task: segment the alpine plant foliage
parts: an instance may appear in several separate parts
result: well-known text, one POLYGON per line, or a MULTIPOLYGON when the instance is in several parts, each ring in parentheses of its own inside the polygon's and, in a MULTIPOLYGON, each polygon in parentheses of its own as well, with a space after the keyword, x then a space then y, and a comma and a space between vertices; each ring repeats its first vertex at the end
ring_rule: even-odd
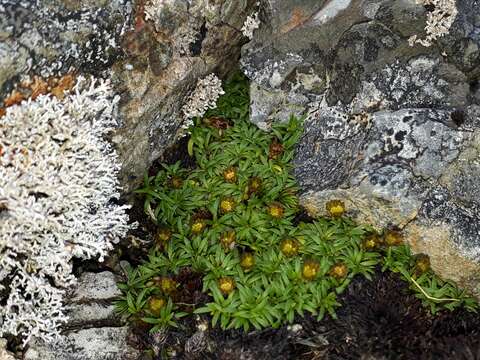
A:
POLYGON ((123 237, 131 226, 127 224, 126 206, 116 205, 120 189, 117 177, 120 166, 117 155, 105 137, 117 124, 114 116, 118 97, 114 95, 109 81, 79 78, 73 90, 61 99, 46 94, 8 108, 6 114, 0 118, 0 302, 0 337, 9 334, 22 337, 25 345, 33 336, 48 341, 59 336, 59 326, 67 320, 64 310, 64 296, 69 287, 76 282, 72 272, 72 257, 88 259, 98 257, 100 262, 116 242, 123 237))

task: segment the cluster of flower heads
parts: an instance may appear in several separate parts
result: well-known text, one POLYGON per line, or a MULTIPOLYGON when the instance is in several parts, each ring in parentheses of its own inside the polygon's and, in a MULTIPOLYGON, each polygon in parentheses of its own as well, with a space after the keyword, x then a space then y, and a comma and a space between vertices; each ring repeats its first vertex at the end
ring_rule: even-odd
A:
POLYGON ((0 337, 5 334, 22 335, 25 344, 34 336, 48 341, 54 339, 59 333, 59 325, 67 320, 64 311, 63 299, 66 291, 75 281, 71 261, 73 257, 86 259, 99 256, 100 262, 115 242, 125 235, 129 228, 126 207, 114 204, 119 195, 119 187, 117 176, 120 166, 116 153, 104 138, 116 124, 114 114, 118 98, 114 96, 108 81, 98 81, 79 78, 71 93, 61 99, 46 94, 8 108, 5 115, 0 118, 0 301, 5 304, 0 309, 0 337))
POLYGON ((427 7, 428 6, 432 8, 432 10, 427 12, 427 20, 425 29, 426 33, 426 37, 423 39, 419 39, 417 35, 415 35, 409 38, 409 44, 412 46, 417 43, 427 47, 431 46, 434 41, 448 33, 458 13, 456 6, 455 0, 417 0, 417 3, 427 7))
POLYGON ((204 78, 197 81, 196 87, 192 93, 191 93, 182 109, 185 122, 184 123, 183 128, 187 128, 193 125, 192 118, 196 117, 200 117, 204 115, 208 109, 212 109, 216 107, 216 103, 220 96, 225 93, 222 87, 222 81, 213 73, 208 75, 204 78))

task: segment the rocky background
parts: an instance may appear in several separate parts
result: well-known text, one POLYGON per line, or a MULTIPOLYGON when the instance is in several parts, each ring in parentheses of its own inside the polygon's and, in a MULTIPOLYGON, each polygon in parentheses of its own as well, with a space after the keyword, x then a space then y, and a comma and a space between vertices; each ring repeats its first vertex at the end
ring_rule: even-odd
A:
MULTIPOLYGON (((259 126, 267 130, 272 122, 286 120, 292 113, 306 116, 305 132, 298 147, 295 161, 297 178, 301 186, 303 206, 314 216, 323 215, 326 201, 339 198, 346 203, 351 217, 378 227, 402 229, 414 251, 429 254, 435 272, 480 296, 480 3, 476 0, 457 0, 455 19, 448 33, 427 46, 409 43, 410 36, 424 37, 427 17, 437 9, 434 1, 395 0, 267 0, 256 3, 250 0, 81 0, 34 0, 28 1, 0 0, 0 117, 4 108, 48 92, 60 96, 80 74, 112 78, 121 99, 118 111, 121 126, 112 137, 124 163, 122 179, 127 196, 140 183, 146 168, 180 137, 183 120, 180 109, 198 79, 212 72, 222 77, 238 65, 251 80, 251 118, 259 126), (246 18, 258 10, 261 23, 250 42, 240 30, 246 18)), ((111 314, 100 293, 80 296, 89 277, 110 275, 85 275, 72 300, 74 319, 82 317, 81 325, 69 330, 70 349, 81 348, 86 339, 98 341, 97 346, 109 351, 108 339, 116 339, 119 353, 137 355, 125 343, 124 327, 111 314)), ((39 344, 24 355, 27 359, 50 358, 39 344)), ((119 358, 115 352, 100 358, 119 358)), ((78 352, 83 360, 94 356, 78 352)))

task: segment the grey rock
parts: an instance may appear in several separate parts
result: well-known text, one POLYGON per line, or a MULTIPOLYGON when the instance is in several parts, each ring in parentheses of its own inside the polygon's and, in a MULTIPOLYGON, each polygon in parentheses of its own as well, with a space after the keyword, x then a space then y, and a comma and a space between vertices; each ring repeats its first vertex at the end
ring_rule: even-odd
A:
POLYGON ((117 286, 117 279, 113 273, 106 271, 99 273, 85 273, 81 275, 76 287, 68 298, 66 306, 67 312, 69 319, 65 327, 69 329, 109 326, 120 326, 124 324, 120 318, 119 314, 115 312, 113 301, 121 295, 121 292, 117 286))
POLYGON ((45 343, 38 340, 33 340, 24 354, 24 358, 29 360, 38 359, 72 360, 137 359, 140 353, 127 344, 127 338, 129 331, 122 320, 116 312, 112 301, 121 294, 116 285, 116 279, 113 273, 105 271, 100 273, 85 273, 81 275, 75 288, 67 299, 66 308, 69 319, 63 328, 63 335, 52 343, 45 343))
MULTIPOLYGON (((48 1, 42 0, 34 2, 22 1, 0 0, 0 40, 11 44, 15 49, 19 49, 13 58, 18 69, 22 69, 21 75, 39 75, 43 77, 58 76, 72 70, 98 74, 109 68, 120 51, 119 43, 121 34, 125 29, 131 10, 131 5, 128 0, 107 2, 103 1, 48 1), (29 54, 24 57, 23 52, 29 54)), ((9 71, 4 76, 10 81, 14 82, 19 72, 9 71)), ((4 72, 3 65, 0 72, 4 72)))
POLYGON ((79 304, 75 303, 67 305, 67 315, 69 318, 67 327, 71 328, 88 325, 91 326, 97 326, 106 324, 111 325, 118 325, 122 323, 118 316, 112 303, 103 303, 93 302, 88 304, 83 303, 79 304))
POLYGON ((193 89, 198 79, 214 71, 221 77, 230 71, 239 57, 241 44, 246 41, 239 29, 248 15, 253 11, 254 1, 250 0, 241 1, 221 0, 207 8, 202 1, 179 1, 172 5, 166 5, 156 12, 154 17, 146 21, 141 14, 136 14, 136 23, 134 28, 124 35, 124 47, 127 57, 114 66, 114 78, 119 92, 123 94, 120 109, 123 125, 113 137, 123 161, 122 181, 127 191, 137 187, 142 180, 144 172, 153 161, 161 156, 165 150, 175 142, 181 134, 182 117, 181 108, 186 97, 193 89))
POLYGON ((0 338, 0 359, 3 360, 15 360, 15 358, 13 354, 6 349, 7 347, 7 340, 3 338, 0 338))
POLYGON ((80 276, 77 287, 76 287, 70 300, 72 302, 82 302, 104 300, 111 300, 121 295, 121 291, 117 288, 117 280, 114 274, 107 271, 97 273, 85 273, 80 276))
POLYGON ((301 187, 301 201, 312 216, 326 215, 325 203, 333 198, 343 200, 349 210, 348 214, 359 222, 367 222, 378 228, 401 228, 415 252, 430 254, 432 266, 439 275, 455 281, 480 298, 480 187, 480 145, 480 109, 478 78, 480 66, 480 8, 474 0, 457 0, 458 14, 448 34, 429 47, 408 45, 408 38, 416 34, 423 35, 428 9, 410 0, 362 1, 339 0, 314 2, 308 0, 287 2, 268 0, 262 14, 262 23, 253 40, 242 48, 241 68, 251 80, 252 101, 250 105, 253 122, 267 130, 273 121, 285 121, 291 113, 306 116, 305 132, 296 150, 295 173, 301 187))
POLYGON ((135 360, 139 358, 141 352, 128 345, 127 338, 129 331, 127 327, 104 327, 100 328, 84 329, 68 333, 64 338, 52 344, 32 343, 24 355, 24 360, 135 360))
POLYGON ((27 49, 11 41, 0 42, 0 90, 8 80, 12 77, 17 76, 28 69, 27 63, 28 55, 27 49))

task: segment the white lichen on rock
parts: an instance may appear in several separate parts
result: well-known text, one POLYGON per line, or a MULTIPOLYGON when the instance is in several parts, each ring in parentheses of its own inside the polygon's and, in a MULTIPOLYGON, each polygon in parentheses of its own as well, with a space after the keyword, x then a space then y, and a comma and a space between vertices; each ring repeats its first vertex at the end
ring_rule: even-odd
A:
POLYGON ((144 7, 144 19, 154 25, 156 31, 165 35, 170 36, 172 47, 180 56, 190 55, 190 46, 198 40, 201 36, 200 31, 202 26, 209 26, 210 22, 219 16, 220 9, 220 5, 210 0, 191 0, 187 2, 171 0, 149 0, 144 7), (177 18, 175 22, 169 23, 168 19, 173 17, 177 18))
POLYGON ((260 22, 258 12, 256 12, 247 17, 241 29, 243 35, 250 39, 253 39, 253 34, 255 30, 259 28, 260 22))
POLYGON ((76 281, 72 273, 72 257, 87 259, 99 256, 100 261, 120 238, 124 236, 130 227, 127 223, 126 206, 117 205, 114 200, 119 198, 119 187, 117 176, 120 166, 117 156, 105 137, 116 124, 114 114, 118 97, 114 96, 108 81, 90 81, 80 78, 71 93, 60 100, 51 96, 39 96, 35 101, 29 100, 8 108, 6 114, 0 120, 0 284, 6 285, 0 294, 0 299, 5 305, 0 308, 0 337, 6 334, 23 335, 24 345, 34 336, 49 341, 59 335, 59 325, 67 320, 64 314, 63 299, 66 290, 76 281))
POLYGON ((432 45, 434 41, 448 33, 457 15, 458 11, 456 5, 455 0, 417 0, 418 3, 424 6, 429 6, 433 7, 433 10, 427 12, 427 20, 425 29, 426 33, 426 37, 423 39, 419 39, 417 35, 410 36, 409 40, 410 47, 417 43, 427 47, 432 45))
POLYGON ((216 75, 212 73, 203 78, 198 80, 195 88, 188 98, 185 104, 182 108, 182 112, 185 120, 183 128, 188 128, 192 123, 191 118, 203 116, 208 109, 212 109, 216 107, 216 103, 219 97, 224 93, 221 80, 216 75))
POLYGON ((151 0, 146 4, 144 8, 144 12, 145 20, 147 21, 151 21, 156 22, 157 18, 161 16, 162 11, 163 11, 165 6, 170 6, 174 5, 175 1, 176 0, 151 0))

